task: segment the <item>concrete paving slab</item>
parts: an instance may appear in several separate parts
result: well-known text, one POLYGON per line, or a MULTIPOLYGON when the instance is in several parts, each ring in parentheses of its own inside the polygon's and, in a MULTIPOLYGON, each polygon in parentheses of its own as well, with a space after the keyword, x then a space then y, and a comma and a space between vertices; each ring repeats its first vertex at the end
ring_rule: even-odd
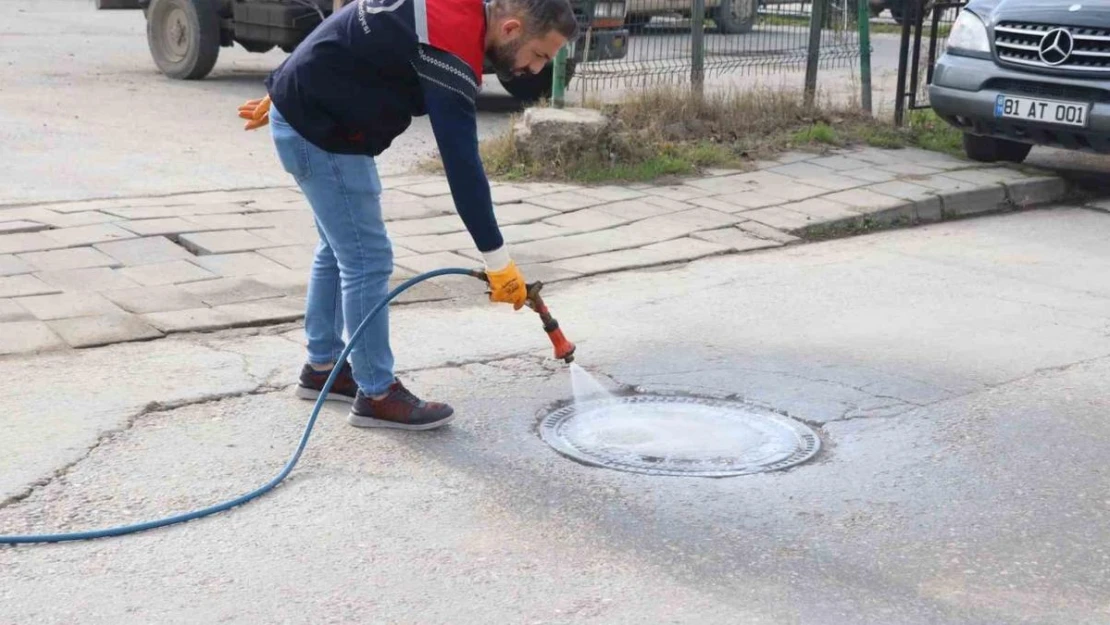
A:
POLYGON ((576 192, 585 196, 602 200, 606 202, 613 202, 624 201, 643 197, 646 193, 639 191, 630 189, 626 187, 613 185, 606 185, 604 186, 588 186, 582 187, 576 192))
POLYGON ((778 242, 784 244, 799 243, 801 239, 786 232, 755 221, 745 221, 736 225, 736 228, 762 239, 778 242))
POLYGON ((8 299, 0 299, 0 323, 5 323, 19 321, 34 321, 33 315, 20 305, 16 300, 8 299))
POLYGON ((784 244, 780 242, 757 237, 736 227, 717 229, 695 233, 691 237, 725 246, 736 252, 740 252, 777 247, 784 244))
POLYGON ((252 302, 248 302, 218 306, 213 309, 232 319, 236 325, 260 325, 296 321, 305 315, 305 301, 294 298, 278 298, 252 302))
POLYGON ((32 221, 20 220, 14 221, 0 221, 0 235, 35 232, 49 229, 51 226, 41 223, 32 221))
POLYGON ((125 267, 118 270, 120 274, 137 283, 146 286, 159 286, 213 279, 221 277, 215 273, 186 260, 178 260, 168 262, 130 267, 125 267))
POLYGON ((254 252, 246 252, 242 253, 208 255, 196 258, 190 261, 212 273, 211 277, 237 277, 265 273, 286 271, 286 267, 266 257, 254 252))
POLYGON ((264 213, 240 213, 238 214, 191 215, 187 220, 200 226, 193 231, 206 230, 218 230, 263 229, 274 227, 259 218, 264 213))
POLYGON ((568 211, 577 210, 606 203, 605 200, 585 195, 577 191, 567 191, 546 195, 538 196, 529 198, 527 202, 541 207, 559 211, 568 211))
POLYGON ((51 329, 56 333, 69 345, 76 348, 85 348, 124 342, 149 339, 161 337, 162 333, 141 320, 138 316, 124 313, 61 319, 47 322, 51 329))
POLYGON ((245 230, 230 230, 188 234, 181 235, 178 240, 185 249, 197 255, 223 254, 244 251, 252 251, 268 247, 275 247, 299 243, 304 243, 304 241, 285 241, 277 243, 245 230))
POLYGON ((43 322, 35 321, 0 322, 0 355, 31 354, 41 351, 54 350, 65 346, 64 342, 43 322))
POLYGON ((315 227, 307 228, 290 228, 278 227, 270 229, 250 230, 249 233, 267 241, 273 246, 302 245, 316 245, 320 239, 318 231, 315 227))
POLYGON ((634 200, 599 205, 594 210, 612 215, 625 221, 636 221, 691 209, 693 205, 665 198, 642 198, 634 200))
POLYGON ((783 204, 786 200, 754 191, 747 191, 738 193, 691 199, 689 203, 708 208, 731 213, 735 213, 753 209, 783 204))
POLYGON ((115 270, 104 267, 56 271, 40 272, 33 274, 38 278, 51 285, 57 289, 76 292, 90 292, 127 289, 141 286, 138 282, 132 280, 115 270))
POLYGON ((627 223, 633 219, 629 217, 621 217, 615 214, 594 208, 590 208, 546 218, 543 223, 549 224, 561 228, 568 233, 579 233, 606 229, 627 223))
POLYGON ((35 276, 23 274, 6 277, 0 277, 0 298, 20 297, 58 293, 61 289, 54 285, 46 282, 35 276))
POLYGON ((0 254, 9 254, 56 249, 66 247, 61 243, 48 237, 43 233, 19 233, 0 236, 0 254))
POLYGON ((943 216, 947 218, 993 212, 1006 209, 1010 207, 1004 186, 996 184, 988 187, 979 187, 965 191, 945 193, 942 206, 943 216))
POLYGON ((925 186, 901 180, 871 185, 864 189, 885 195, 901 198, 904 200, 915 201, 926 200, 936 196, 938 191, 925 186))
POLYGON ((643 190, 649 195, 660 197, 676 201, 688 201, 695 198, 704 197, 717 194, 714 190, 695 187, 687 185, 670 185, 668 186, 658 186, 643 190))
POLYGON ((275 289, 285 296, 302 298, 306 296, 310 274, 308 270, 284 270, 251 275, 250 279, 271 288, 275 289))
POLYGON ((286 268, 294 270, 308 270, 312 265, 316 251, 316 245, 294 245, 290 246, 263 249, 258 251, 257 253, 278 263, 286 268))
POLYGON ((188 251, 164 237, 158 236, 153 236, 126 241, 98 244, 94 246, 98 250, 118 260, 126 266, 137 266, 163 263, 178 260, 187 260, 194 257, 188 251))
POLYGON ((860 212, 852 210, 850 206, 825 198, 813 198, 808 200, 786 204, 784 208, 813 217, 818 222, 859 218, 860 212))
POLYGON ((446 181, 441 179, 436 179, 432 181, 400 187, 400 190, 408 194, 423 197, 431 197, 451 194, 450 188, 446 181))
POLYGON ((190 309, 148 313, 142 315, 143 320, 151 326, 166 334, 185 332, 204 332, 230 328, 236 324, 236 320, 228 315, 213 308, 202 307, 190 309))
POLYGON ((755 222, 781 231, 791 231, 803 228, 813 224, 814 220, 811 216, 780 206, 754 210, 745 212, 744 217, 750 222, 755 222))
POLYGON ((166 217, 163 218, 132 220, 118 222, 117 225, 142 237, 175 235, 192 232, 196 232, 209 229, 180 217, 166 217))
POLYGON ((83 246, 135 238, 135 234, 112 224, 97 224, 70 228, 55 229, 43 232, 44 236, 57 242, 61 245, 67 247, 83 246))
POLYGON ((33 267, 15 255, 6 254, 0 256, 0 277, 21 274, 30 273, 35 270, 33 267))
POLYGON ((569 259, 552 263, 553 268, 589 275, 687 261, 728 252, 731 249, 727 246, 691 238, 685 238, 653 244, 643 247, 569 259))
POLYGON ((18 258, 38 271, 56 271, 100 267, 116 267, 122 265, 119 261, 91 247, 79 247, 39 252, 31 252, 18 255, 18 258))
POLYGON ((130 313, 140 314, 181 310, 205 307, 204 302, 197 296, 188 292, 177 286, 167 286, 153 287, 148 286, 139 288, 105 291, 100 293, 106 298, 130 313))
POLYGON ((57 294, 19 298, 16 302, 40 321, 46 321, 76 317, 86 317, 90 316, 124 314, 123 310, 97 293, 61 293, 57 294))
POLYGON ((898 174, 872 167, 867 168, 840 172, 840 175, 860 180, 866 182, 876 183, 893 181, 899 178, 898 174))
POLYGON ((945 170, 921 164, 909 162, 893 162, 880 166, 880 169, 902 176, 928 176, 940 173, 945 170))
POLYGON ((182 289, 194 295, 210 306, 214 306, 278 297, 283 295, 282 291, 266 285, 253 278, 224 278, 215 280, 209 280, 181 285, 182 289))

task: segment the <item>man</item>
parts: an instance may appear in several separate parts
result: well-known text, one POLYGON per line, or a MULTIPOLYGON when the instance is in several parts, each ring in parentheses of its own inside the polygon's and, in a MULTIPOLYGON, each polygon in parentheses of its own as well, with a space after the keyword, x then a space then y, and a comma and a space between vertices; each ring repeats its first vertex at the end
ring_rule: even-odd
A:
POLYGON ((457 211, 483 257, 494 302, 510 303, 519 311, 526 299, 525 281, 505 246, 494 214, 489 187, 478 153, 475 102, 487 55, 499 74, 538 73, 576 32, 575 16, 566 0, 402 0, 354 0, 321 23, 266 80, 268 96, 248 102, 238 109, 249 131, 269 123, 282 167, 295 178, 311 206, 320 238, 310 275, 305 324, 308 358, 300 377, 298 396, 316 400, 334 365, 342 368, 327 398, 353 402, 348 422, 354 426, 429 429, 442 426, 454 416, 451 406, 419 400, 394 375, 387 311, 382 311, 353 346, 349 363, 335 363, 344 346, 343 329, 351 333, 386 295, 394 261, 380 202, 381 186, 373 159, 410 125, 412 116, 429 115, 457 211))

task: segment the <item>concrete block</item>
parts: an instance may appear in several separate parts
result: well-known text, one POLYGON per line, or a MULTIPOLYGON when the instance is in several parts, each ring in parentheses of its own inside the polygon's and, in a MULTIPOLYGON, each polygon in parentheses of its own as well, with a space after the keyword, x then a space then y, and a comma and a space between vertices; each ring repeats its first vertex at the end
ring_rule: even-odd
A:
POLYGON ((649 197, 627 201, 603 204, 592 209, 599 212, 608 214, 628 222, 659 216, 693 208, 690 204, 663 198, 655 198, 649 197))
POLYGON ((0 255, 0 277, 20 274, 31 273, 34 269, 33 267, 15 255, 0 255))
POLYGON ((92 347, 130 341, 143 340, 161 337, 162 333, 133 314, 118 314, 62 319, 47 322, 51 329, 63 339, 66 343, 75 348, 92 347))
POLYGON ((688 261, 717 254, 727 253, 731 249, 726 246, 690 238, 683 238, 642 247, 559 261, 552 264, 555 268, 579 273, 585 275, 648 267, 657 265, 688 261))
POLYGON ((49 229, 49 225, 32 221, 18 220, 16 221, 0 221, 0 235, 22 233, 36 232, 49 229))
POLYGON ((214 273, 198 266, 189 261, 179 260, 170 262, 132 267, 126 267, 119 270, 120 274, 144 286, 158 286, 212 279, 220 277, 214 273))
POLYGON ((53 239, 46 237, 44 233, 21 233, 19 234, 11 234, 0 236, 0 254, 9 254, 56 249, 66 247, 65 245, 53 239))
POLYGON ((395 266, 417 273, 421 273, 435 269, 447 267, 475 268, 480 269, 481 263, 451 252, 441 252, 437 253, 426 254, 396 259, 395 266))
POLYGON ((126 266, 136 266, 169 262, 176 260, 185 260, 194 258, 188 251, 164 237, 156 236, 124 241, 100 244, 93 246, 98 250, 116 259, 126 266))
POLYGON ((802 229, 813 224, 815 220, 811 216, 782 207, 772 207, 744 212, 744 218, 780 230, 789 232, 802 229))
POLYGON ((224 254, 197 257, 192 262, 212 273, 224 277, 234 277, 273 272, 280 272, 288 269, 270 259, 253 252, 224 254))
POLYGON ((397 244, 422 254, 441 252, 446 252, 468 248, 474 245, 468 232, 456 232, 449 234, 407 237, 401 237, 396 240, 397 244))
MULTIPOLYGON (((559 215, 561 212, 527 203, 515 203, 495 206, 495 211, 500 225, 511 225, 535 222, 547 218, 559 215)), ((462 222, 456 213, 445 218, 453 219, 462 228, 462 222)))
POLYGON ((802 239, 782 231, 754 221, 745 221, 737 225, 736 228, 759 238, 785 244, 800 242, 802 239))
POLYGON ((807 163, 838 171, 856 170, 870 166, 870 163, 853 157, 849 155, 836 155, 816 158, 807 161, 807 163))
POLYGON ((185 291, 196 296, 209 306, 213 306, 278 297, 284 295, 280 290, 264 284, 253 278, 224 278, 215 280, 208 280, 180 285, 185 291))
POLYGON ((23 354, 41 352, 65 347, 65 343, 45 323, 37 321, 17 321, 15 322, 0 323, 0 355, 23 354))
POLYGON ((303 299, 285 297, 258 301, 224 305, 216 307, 216 311, 225 315, 229 318, 238 326, 280 323, 299 320, 305 313, 305 305, 303 299))
POLYGON ((787 164, 815 159, 819 157, 820 155, 814 153, 797 151, 791 151, 776 155, 775 160, 783 164, 787 164))
POLYGON ((561 108, 531 107, 526 109, 513 128, 513 137, 517 149, 535 161, 541 162, 563 153, 570 154, 594 147, 605 134, 609 124, 607 117, 600 110, 584 108, 561 108))
POLYGON ((54 285, 47 283, 35 276, 26 274, 0 278, 0 298, 11 298, 58 293, 61 290, 54 285))
POLYGON ((493 184, 490 189, 492 199, 495 204, 499 204, 518 203, 523 200, 533 196, 542 194, 519 186, 499 184, 493 184))
POLYGON ((251 279, 276 290, 286 296, 302 298, 306 297, 310 274, 308 270, 284 270, 252 275, 251 279))
POLYGON ((790 177, 802 181, 814 177, 825 177, 833 174, 833 170, 817 165, 815 160, 807 162, 799 162, 778 166, 764 171, 790 177))
POLYGON ((256 252, 262 256, 274 261, 288 269, 306 271, 312 266, 316 252, 316 245, 295 245, 289 246, 263 249, 256 252))
POLYGON ((855 188, 863 186, 868 183, 851 177, 842 175, 838 172, 831 175, 823 176, 814 176, 806 178, 802 180, 806 185, 823 189, 827 191, 841 191, 855 188))
POLYGON ((936 190, 920 185, 899 180, 871 185, 864 189, 885 195, 913 201, 927 199, 936 195, 936 190))
POLYGON ((125 312, 110 301, 95 293, 61 293, 59 294, 27 297, 18 299, 18 304, 28 311, 36 318, 43 321, 68 318, 100 315, 121 314, 125 312))
POLYGON ((98 211, 85 211, 67 214, 55 213, 52 211, 42 211, 47 214, 35 217, 34 221, 38 221, 49 225, 55 228, 70 228, 118 221, 118 218, 98 211))
POLYGON ((890 209, 908 204, 907 200, 865 189, 854 189, 824 196, 824 198, 847 206, 859 212, 868 213, 890 209))
POLYGON ((192 222, 179 217, 121 221, 117 225, 142 237, 161 236, 168 236, 201 231, 206 229, 192 222))
POLYGON ((31 252, 18 255, 19 258, 39 271, 57 271, 98 267, 115 267, 120 265, 119 261, 91 247, 80 247, 38 252, 31 252))
POLYGON ((938 174, 930 176, 914 178, 912 184, 928 188, 943 193, 969 190, 979 187, 977 184, 951 177, 945 174, 938 174))
POLYGON ((788 201, 781 198, 775 197, 756 191, 747 191, 739 193, 692 199, 688 203, 707 208, 730 213, 737 213, 759 208, 763 208, 782 204, 788 201))
POLYGON ((943 218, 943 202, 941 196, 937 196, 928 199, 915 201, 913 204, 913 209, 916 221, 924 223, 939 221, 943 218))
POLYGON ((600 210, 596 207, 559 215, 547 219, 543 222, 563 229, 567 233, 580 233, 607 229, 628 223, 631 219, 600 210))
POLYGON ((784 205, 784 208, 811 216, 817 223, 837 221, 859 217, 860 213, 850 209, 847 205, 823 198, 812 198, 807 200, 784 205))
POLYGON ((420 197, 430 197, 450 195, 451 191, 449 186, 445 178, 403 187, 399 189, 408 194, 420 197))
POLYGON ((1010 208, 1004 186, 997 185, 944 194, 942 201, 942 216, 948 218, 993 212, 1010 208))
POLYGON ((164 333, 188 332, 193 331, 211 331, 229 328, 236 325, 236 321, 226 314, 211 308, 204 307, 192 309, 150 313, 142 315, 143 321, 164 333))
POLYGON ((218 230, 257 229, 274 227, 261 219, 262 213, 241 213, 237 214, 192 215, 186 219, 200 227, 193 231, 205 230, 207 231, 218 230))
POLYGON ((743 218, 729 213, 702 207, 692 209, 646 220, 649 224, 670 223, 681 224, 687 228, 686 232, 715 229, 733 225, 740 222, 743 218))
POLYGON ((586 187, 580 188, 576 193, 589 197, 602 200, 606 202, 614 202, 635 199, 644 196, 645 192, 630 189, 626 187, 608 185, 610 186, 586 187))
POLYGON ((880 169, 896 174, 901 177, 908 176, 927 176, 939 173, 944 170, 916 163, 895 161, 881 166, 880 169))
POLYGON ((9 299, 0 299, 0 323, 5 323, 19 321, 33 320, 32 314, 13 300, 9 299))
POLYGON ((582 276, 578 273, 564 268, 555 267, 553 264, 526 264, 521 266, 520 269, 528 282, 541 281, 545 284, 575 279, 582 276))
POLYGON ((109 223, 51 230, 42 234, 66 247, 76 247, 135 238, 136 234, 109 223))
POLYGON ((140 284, 111 269, 102 267, 59 271, 41 272, 34 274, 45 282, 68 291, 83 292, 106 291, 133 288, 140 286, 140 284))
POLYGON ((864 169, 850 170, 839 172, 842 176, 859 180, 869 183, 879 183, 892 181, 898 179, 898 174, 872 167, 864 169))
POLYGON ((305 210, 303 211, 289 211, 261 213, 255 216, 257 221, 267 227, 278 227, 294 229, 315 228, 314 217, 310 211, 305 210))
POLYGON ((966 168, 974 164, 968 160, 944 153, 918 148, 911 147, 888 152, 900 159, 944 170, 966 168))
POLYGON ((782 246, 782 242, 757 237, 736 227, 730 227, 694 233, 691 237, 727 247, 733 251, 740 252, 782 246))
POLYGON ((559 211, 568 211, 577 210, 606 203, 606 201, 598 198, 588 196, 575 191, 568 191, 553 194, 534 197, 527 200, 528 203, 559 211))
POLYGON ((314 227, 312 228, 279 228, 252 230, 248 231, 250 234, 255 235, 269 242, 270 246, 307 245, 316 245, 320 240, 318 230, 314 227))
MULTIPOLYGON (((542 223, 518 224, 503 226, 501 230, 504 238, 509 244, 516 244, 565 236, 572 233, 569 230, 552 224, 542 223)), ((474 246, 473 242, 468 235, 468 244, 456 250, 474 246)))
POLYGON ((101 295, 123 309, 133 313, 140 314, 181 310, 204 307, 205 305, 198 296, 187 292, 177 286, 160 286, 118 290, 101 292, 101 295))
POLYGON ((645 194, 681 202, 690 200, 701 197, 705 197, 715 195, 716 191, 709 189, 705 189, 687 185, 672 185, 670 186, 659 186, 644 190, 645 194))
MULTIPOLYGON (((457 215, 447 215, 443 216, 419 219, 392 221, 387 223, 387 228, 391 236, 405 237, 434 235, 456 233, 466 230, 464 224, 457 215)), ((538 210, 548 210, 537 207, 538 210)), ((498 215, 500 223, 500 209, 498 215)))
POLYGON ((1062 178, 1053 176, 1029 178, 1016 181, 1003 183, 1013 205, 1020 208, 1024 208, 1057 202, 1067 197, 1069 190, 1068 182, 1062 178))
POLYGON ((205 255, 230 253, 244 251, 251 251, 268 247, 276 247, 293 243, 275 243, 245 230, 229 230, 187 234, 181 235, 179 239, 181 245, 198 256, 205 255))

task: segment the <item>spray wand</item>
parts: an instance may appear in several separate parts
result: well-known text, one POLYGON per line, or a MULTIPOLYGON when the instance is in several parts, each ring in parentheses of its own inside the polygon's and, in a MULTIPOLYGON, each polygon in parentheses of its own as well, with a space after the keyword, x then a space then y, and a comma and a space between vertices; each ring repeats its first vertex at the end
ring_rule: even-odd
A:
MULTIPOLYGON (((569 364, 573 362, 576 346, 565 337, 557 321, 552 315, 540 295, 543 286, 542 282, 538 281, 527 285, 527 296, 525 305, 538 314, 545 330, 553 346, 555 358, 569 364)), ((488 284, 488 277, 483 271, 473 270, 470 275, 488 284)))

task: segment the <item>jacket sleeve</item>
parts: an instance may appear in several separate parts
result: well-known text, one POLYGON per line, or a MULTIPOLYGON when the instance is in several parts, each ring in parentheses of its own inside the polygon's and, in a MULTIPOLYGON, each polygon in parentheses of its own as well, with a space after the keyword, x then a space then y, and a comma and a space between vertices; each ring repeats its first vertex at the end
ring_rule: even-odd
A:
POLYGON ((471 69, 462 61, 453 55, 421 44, 414 65, 421 83, 426 111, 429 117, 457 211, 478 248, 486 257, 488 265, 491 258, 501 258, 504 242, 494 213, 489 184, 479 156, 476 122, 476 100, 478 88, 471 69))

